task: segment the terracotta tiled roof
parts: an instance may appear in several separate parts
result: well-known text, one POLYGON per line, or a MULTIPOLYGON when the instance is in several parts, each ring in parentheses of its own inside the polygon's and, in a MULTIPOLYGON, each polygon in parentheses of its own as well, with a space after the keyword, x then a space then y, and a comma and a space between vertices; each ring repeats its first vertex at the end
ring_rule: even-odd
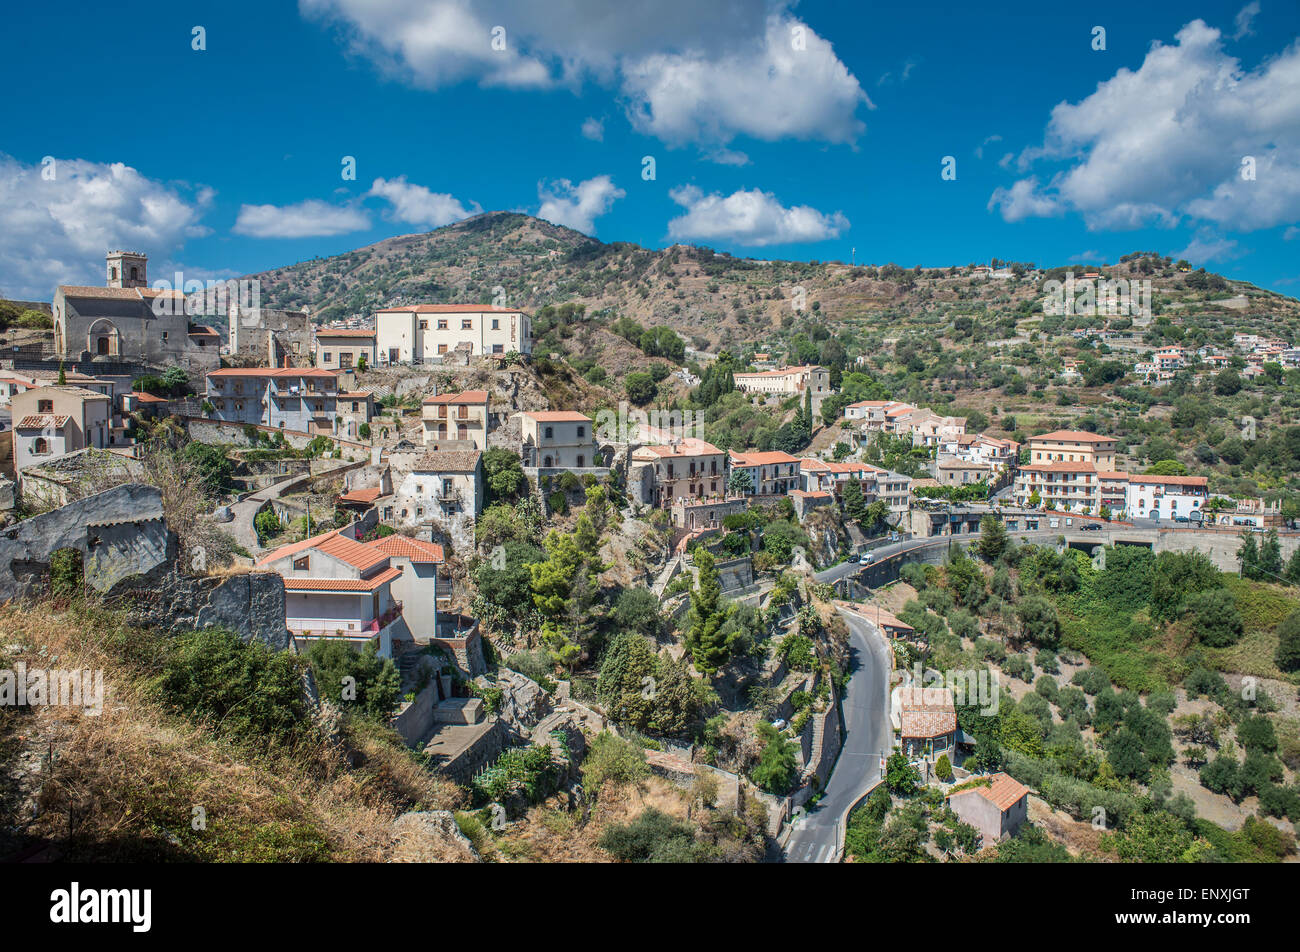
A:
POLYGON ((188 331, 189 336, 198 336, 219 337, 220 333, 213 328, 205 325, 191 325, 188 331))
POLYGON ((220 377, 249 376, 283 378, 298 377, 337 377, 337 371, 314 368, 224 368, 207 373, 207 377, 220 377))
POLYGON ((379 309, 378 313, 444 313, 448 314, 467 313, 523 313, 519 308, 506 308, 489 305, 472 304, 454 305, 423 304, 409 306, 379 309))
POLYGON ((373 541, 367 544, 393 557, 403 557, 414 563, 441 563, 445 561, 444 551, 441 545, 414 539, 398 534, 394 534, 373 541))
POLYGON ((731 450, 730 457, 732 465, 743 466, 752 466, 791 463, 798 463, 798 459, 782 451, 757 452, 739 453, 731 450))
POLYGON ((131 391, 128 395, 138 402, 145 403, 168 403, 167 399, 144 392, 131 391))
POLYGON ((694 438, 687 438, 676 444, 660 443, 644 444, 632 452, 635 459, 639 454, 649 454, 659 458, 685 458, 709 455, 722 455, 723 451, 708 442, 694 438))
POLYGON ((340 391, 336 394, 339 399, 354 400, 371 399, 372 393, 368 391, 340 391))
POLYGON ((340 560, 356 569, 364 571, 386 561, 387 557, 373 548, 342 535, 338 529, 305 540, 280 547, 259 561, 257 565, 264 565, 307 550, 312 549, 322 552, 340 560))
POLYGON ((954 732, 957 728, 956 713, 949 711, 904 710, 900 711, 900 736, 907 738, 931 738, 954 732))
POLYGON ((21 418, 15 426, 16 429, 37 429, 52 425, 55 430, 66 426, 72 417, 65 415, 43 414, 33 414, 21 418))
POLYGON ((1020 472, 1056 472, 1079 473, 1098 473, 1095 464, 1079 461, 1053 461, 1055 462, 1030 464, 1020 467, 1020 472))
POLYGON ((317 328, 315 332, 317 338, 326 337, 357 338, 365 338, 372 339, 376 337, 376 331, 372 329, 357 329, 341 328, 337 329, 325 328, 317 328))
POLYGON ((830 493, 826 491, 808 491, 797 489, 789 492, 790 496, 805 498, 832 498, 830 493))
POLYGON ((1031 437, 1031 442, 1048 440, 1057 441, 1084 442, 1115 442, 1114 437, 1108 437, 1084 431, 1057 430, 1049 433, 1031 437))
POLYGON ((990 776, 991 784, 972 787, 950 795, 954 797, 970 794, 978 794, 992 803, 1004 812, 1008 810, 1024 796, 1031 791, 1006 773, 998 773, 990 776))
POLYGON ((1202 476, 1172 476, 1140 475, 1136 474, 1128 476, 1130 483, 1185 486, 1206 487, 1209 478, 1202 476))
POLYGON ((591 418, 576 411, 523 411, 523 416, 538 422, 591 422, 591 418))
POLYGON ((379 498, 382 494, 382 489, 379 487, 373 487, 349 491, 340 495, 340 501, 349 502, 372 502, 379 498))
POLYGON ((347 579, 300 577, 283 576, 285 589, 289 591, 319 591, 364 592, 372 591, 400 577, 402 573, 401 568, 390 567, 375 575, 364 579, 347 579))
POLYGON ((446 472, 465 473, 474 472, 482 455, 481 451, 446 450, 426 452, 411 467, 412 471, 441 473, 446 472))
POLYGON ((478 404, 487 403, 489 396, 487 390, 470 390, 452 394, 444 394, 426 397, 422 402, 426 405, 433 404, 448 404, 452 405, 463 404, 478 404))

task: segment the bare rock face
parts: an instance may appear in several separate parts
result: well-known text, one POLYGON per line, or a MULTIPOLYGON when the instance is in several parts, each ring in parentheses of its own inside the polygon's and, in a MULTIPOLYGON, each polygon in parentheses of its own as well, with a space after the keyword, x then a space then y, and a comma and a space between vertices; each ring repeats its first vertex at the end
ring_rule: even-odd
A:
POLYGON ((520 733, 527 735, 552 709, 551 697, 535 682, 519 673, 502 668, 496 685, 503 693, 499 715, 506 724, 520 733))
POLYGON ((430 811, 426 812, 409 812, 401 815, 392 824, 393 843, 390 858, 392 862, 426 863, 431 862, 479 862, 480 858, 472 843, 459 829, 451 811, 430 811))

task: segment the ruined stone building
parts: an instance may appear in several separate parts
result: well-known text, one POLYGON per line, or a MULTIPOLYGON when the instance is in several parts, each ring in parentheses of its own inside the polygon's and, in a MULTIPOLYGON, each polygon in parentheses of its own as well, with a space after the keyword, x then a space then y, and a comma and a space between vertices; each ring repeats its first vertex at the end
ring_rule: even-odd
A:
POLYGON ((232 366, 267 367, 305 367, 311 364, 313 328, 307 311, 273 309, 259 306, 245 307, 235 298, 229 301, 228 319, 229 325, 228 339, 229 359, 232 366))

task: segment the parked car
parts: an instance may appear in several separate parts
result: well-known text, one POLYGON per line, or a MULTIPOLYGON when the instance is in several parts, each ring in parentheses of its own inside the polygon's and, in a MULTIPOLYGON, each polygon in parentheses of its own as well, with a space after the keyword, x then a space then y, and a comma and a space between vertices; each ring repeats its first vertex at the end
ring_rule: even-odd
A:
POLYGON ((1080 528, 1085 531, 1098 531, 1102 529, 1102 525, 1099 523, 1090 522, 1088 523, 1084 523, 1080 528))
POLYGON ((859 558, 859 564, 864 565, 871 565, 874 561, 874 554, 870 552, 864 552, 859 558))
POLYGON ((1174 518, 1174 522, 1179 523, 1189 523, 1191 519, 1187 516, 1181 515, 1176 515, 1174 518))

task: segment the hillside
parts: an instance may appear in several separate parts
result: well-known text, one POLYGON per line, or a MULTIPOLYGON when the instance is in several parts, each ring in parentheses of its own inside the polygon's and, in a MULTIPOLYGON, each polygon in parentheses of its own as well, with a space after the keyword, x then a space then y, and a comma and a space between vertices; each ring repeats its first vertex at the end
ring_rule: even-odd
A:
MULTIPOLYGON (((775 343, 796 324, 792 298, 797 286, 806 289, 806 315, 824 322, 841 335, 851 330, 864 347, 875 334, 889 339, 911 327, 927 327, 949 340, 943 326, 964 314, 1002 337, 1014 337, 1040 298, 1039 281, 1028 278, 991 279, 971 274, 971 265, 910 270, 892 265, 855 267, 841 262, 761 261, 737 258, 702 247, 676 245, 654 252, 626 242, 606 243, 522 214, 493 211, 426 234, 399 236, 345 254, 307 261, 249 276, 262 280, 264 301, 276 307, 309 307, 320 320, 369 316, 376 308, 414 303, 489 302, 503 290, 510 305, 531 309, 571 302, 584 305, 588 314, 612 319, 625 316, 643 324, 671 326, 698 350, 775 343)), ((1118 279, 1144 277, 1153 280, 1156 309, 1188 318, 1230 315, 1239 327, 1277 334, 1300 325, 1300 301, 1225 278, 1220 289, 1198 290, 1172 265, 1147 271, 1138 257, 1105 270, 1118 279)), ((1075 265, 1079 274, 1103 264, 1075 265)))

